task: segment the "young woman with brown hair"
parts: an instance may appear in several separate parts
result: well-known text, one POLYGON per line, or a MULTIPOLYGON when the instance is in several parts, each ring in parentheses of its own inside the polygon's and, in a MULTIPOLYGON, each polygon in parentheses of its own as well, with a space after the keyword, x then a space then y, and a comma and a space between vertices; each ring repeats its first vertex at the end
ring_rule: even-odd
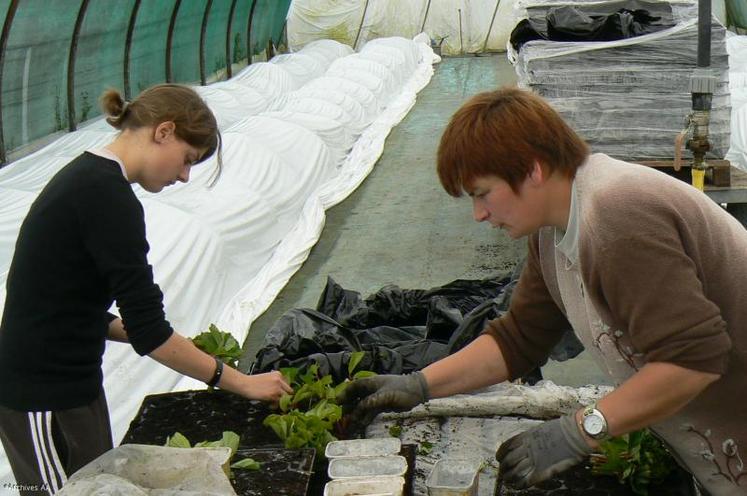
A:
POLYGON ((100 101, 110 124, 121 131, 113 142, 100 149, 88 150, 60 170, 45 187, 31 207, 21 227, 7 281, 7 294, 0 330, 0 437, 22 494, 54 494, 73 472, 112 447, 108 410, 102 384, 101 362, 106 339, 129 342, 138 354, 147 355, 173 370, 251 399, 276 402, 283 393, 292 391, 279 372, 248 376, 226 366, 201 351, 172 328, 164 314, 161 291, 155 283, 147 257, 149 248, 145 234, 144 210, 129 184, 136 183, 153 194, 177 182, 188 182, 191 168, 217 153, 220 168, 221 139, 216 120, 204 101, 191 88, 165 83, 145 90, 133 102, 125 102, 116 90, 105 91, 100 101), (114 300, 119 307, 121 319, 106 312, 114 300))

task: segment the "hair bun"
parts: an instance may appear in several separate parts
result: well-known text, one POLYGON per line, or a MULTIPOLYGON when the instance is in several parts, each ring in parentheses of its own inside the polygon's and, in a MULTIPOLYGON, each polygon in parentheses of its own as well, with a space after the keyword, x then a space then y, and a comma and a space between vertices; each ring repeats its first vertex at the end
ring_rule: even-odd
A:
POLYGON ((121 121, 129 105, 129 102, 125 101, 120 92, 115 89, 107 89, 101 96, 99 100, 102 111, 107 117, 107 122, 115 128, 120 129, 121 127, 121 121))

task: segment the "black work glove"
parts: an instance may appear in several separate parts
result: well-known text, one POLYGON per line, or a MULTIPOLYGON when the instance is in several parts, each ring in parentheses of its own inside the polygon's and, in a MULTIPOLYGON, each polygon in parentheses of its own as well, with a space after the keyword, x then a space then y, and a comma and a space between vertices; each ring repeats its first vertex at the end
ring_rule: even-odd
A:
POLYGON ((383 411, 407 411, 418 405, 427 401, 429 396, 427 383, 423 373, 418 371, 408 375, 381 375, 355 380, 344 390, 339 399, 345 411, 351 414, 350 420, 353 425, 359 427, 364 427, 369 424, 377 414, 383 411))
POLYGON ((499 476, 505 484, 518 489, 523 489, 548 479, 584 461, 593 450, 586 442, 573 414, 545 422, 513 437, 502 443, 496 454, 496 459, 499 463, 499 476))

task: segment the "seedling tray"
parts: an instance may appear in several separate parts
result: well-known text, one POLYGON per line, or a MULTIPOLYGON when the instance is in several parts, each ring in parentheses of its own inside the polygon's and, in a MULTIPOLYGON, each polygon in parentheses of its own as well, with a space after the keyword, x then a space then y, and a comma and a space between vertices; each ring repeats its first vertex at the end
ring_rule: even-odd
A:
MULTIPOLYGON (((178 431, 192 442, 220 439, 223 431, 234 431, 240 438, 238 459, 250 457, 264 464, 259 471, 235 470, 234 488, 239 496, 304 496, 321 496, 327 479, 327 461, 320 457, 315 459, 314 449, 286 450, 272 430, 261 424, 266 416, 274 412, 263 403, 249 400, 223 391, 195 390, 151 395, 145 397, 120 444, 132 443, 164 445, 168 436, 178 431)), ((403 445, 400 454, 408 460, 408 470, 405 476, 405 495, 411 495, 415 453, 415 445, 403 445)))
POLYGON ((151 395, 145 397, 138 412, 132 421, 121 443, 138 443, 163 445, 166 441, 167 437, 178 431, 184 435, 192 442, 220 439, 223 431, 232 431, 240 436, 240 447, 257 447, 282 446, 272 430, 262 425, 263 420, 272 411, 264 404, 222 391, 195 390, 151 395))
POLYGON ((239 448, 235 459, 251 458, 261 463, 261 468, 257 470, 233 470, 234 478, 231 483, 239 496, 265 496, 269 495, 288 496, 297 496, 307 494, 309 484, 314 463, 315 451, 310 448, 294 450, 274 448, 262 449, 243 449, 239 448))
POLYGON ((234 470, 234 488, 239 496, 294 496, 305 495, 311 478, 316 452, 312 449, 289 450, 284 448, 271 429, 261 425, 264 418, 272 412, 265 404, 253 401, 222 391, 199 390, 151 395, 145 397, 121 444, 132 443, 164 445, 168 436, 179 431, 192 442, 220 439, 223 431, 233 431, 240 436, 239 449, 236 460, 251 457, 262 464, 261 470, 234 470))

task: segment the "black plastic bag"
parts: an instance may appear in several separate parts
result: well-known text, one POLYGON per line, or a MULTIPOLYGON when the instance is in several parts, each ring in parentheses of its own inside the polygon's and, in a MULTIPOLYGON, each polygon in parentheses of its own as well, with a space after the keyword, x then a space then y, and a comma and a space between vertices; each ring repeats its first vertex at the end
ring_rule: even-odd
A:
MULTIPOLYGON (((347 367, 352 351, 366 351, 365 355, 358 368, 380 373, 401 374, 418 370, 459 350, 477 337, 484 329, 487 321, 498 317, 508 310, 511 294, 520 273, 516 271, 512 277, 500 277, 481 280, 456 280, 446 285, 428 290, 408 290, 388 285, 365 299, 361 298, 359 293, 344 289, 330 277, 315 309, 294 309, 287 312, 267 331, 263 347, 258 351, 252 372, 259 373, 286 367, 303 367, 316 362, 322 375, 331 374, 336 382, 348 377, 347 367)), ((583 348, 571 333, 570 341, 561 341, 562 348, 553 354, 564 358, 577 355, 583 348)))
POLYGON ((528 8, 529 18, 521 20, 512 31, 510 39, 513 49, 519 50, 524 43, 539 39, 554 41, 612 41, 639 36, 667 29, 675 25, 670 4, 663 2, 651 2, 640 0, 626 0, 586 5, 570 5, 551 8, 546 13, 538 15, 539 8, 528 8))

